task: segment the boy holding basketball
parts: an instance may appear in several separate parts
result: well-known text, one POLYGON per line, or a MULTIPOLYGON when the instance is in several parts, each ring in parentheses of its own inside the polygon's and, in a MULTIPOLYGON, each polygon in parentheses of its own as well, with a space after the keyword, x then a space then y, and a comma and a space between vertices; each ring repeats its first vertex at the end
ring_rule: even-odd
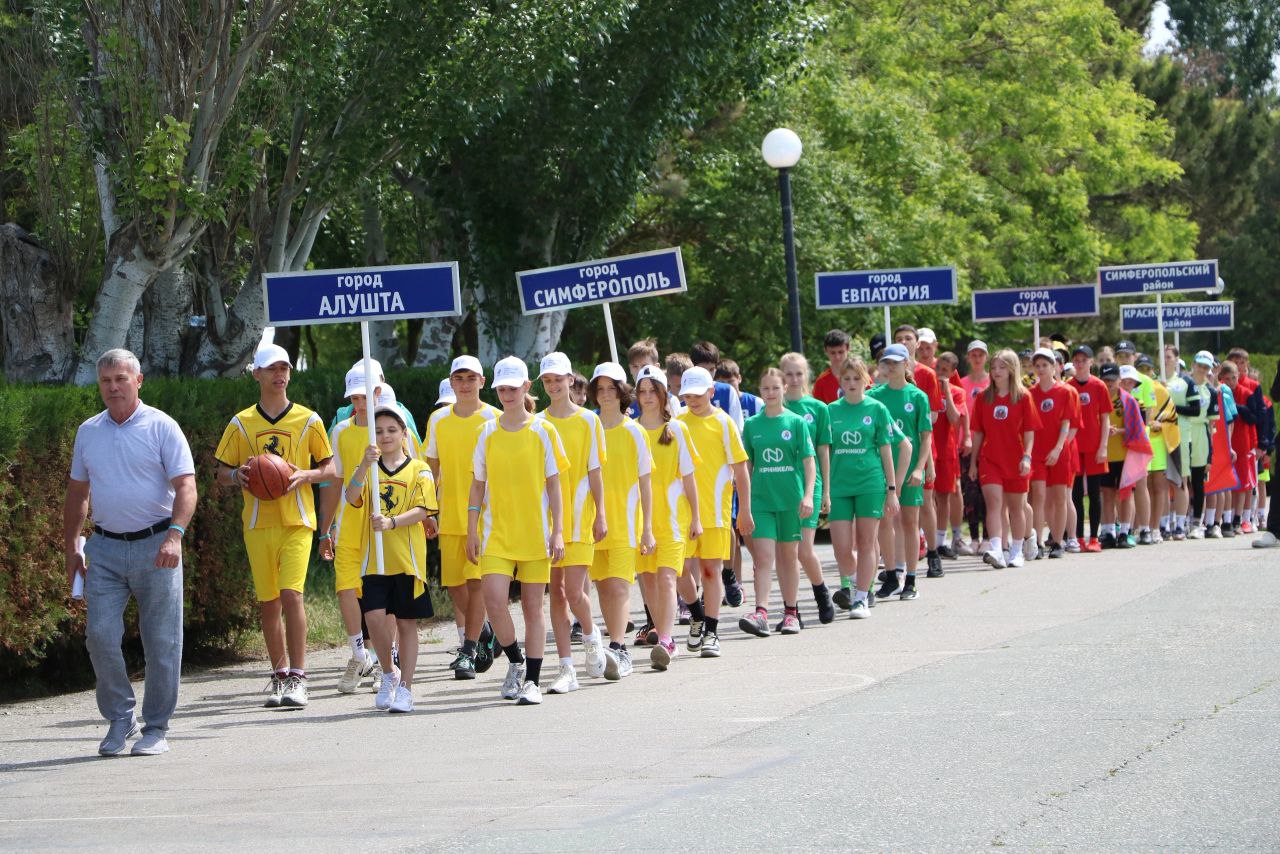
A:
POLYGON ((267 345, 255 354, 252 373, 260 388, 259 403, 235 415, 224 432, 216 452, 218 483, 244 489, 243 527, 246 549, 260 610, 263 633, 272 668, 268 708, 302 708, 308 704, 304 664, 307 626, 302 600, 316 516, 312 486, 335 477, 330 443, 322 421, 314 412, 288 400, 287 391, 292 369, 287 352, 279 345, 267 345), (271 481, 277 467, 267 465, 249 466, 252 457, 270 453, 284 460, 291 473, 283 485, 271 481), (253 469, 263 473, 261 477, 249 478, 253 469))

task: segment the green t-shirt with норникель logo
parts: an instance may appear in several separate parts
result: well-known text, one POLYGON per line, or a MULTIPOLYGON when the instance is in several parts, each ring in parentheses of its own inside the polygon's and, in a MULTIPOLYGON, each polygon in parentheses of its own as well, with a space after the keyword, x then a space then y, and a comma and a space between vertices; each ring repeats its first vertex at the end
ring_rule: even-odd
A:
POLYGON ((751 512, 797 512, 803 492, 804 478, 803 460, 816 454, 806 421, 788 409, 776 416, 770 416, 763 412, 746 420, 743 427, 742 440, 752 466, 751 491, 751 512))
POLYGON ((866 392, 867 396, 880 402, 885 406, 898 429, 912 443, 912 453, 909 466, 914 469, 919 459, 919 451, 922 445, 922 433, 933 431, 929 411, 929 402, 927 394, 916 386, 908 384, 899 389, 894 389, 885 383, 873 387, 866 392))
POLYGON ((858 404, 850 404, 842 397, 828 406, 832 435, 830 471, 830 494, 834 497, 877 494, 885 492, 887 486, 879 448, 894 443, 896 429, 888 409, 877 400, 865 396, 858 404))

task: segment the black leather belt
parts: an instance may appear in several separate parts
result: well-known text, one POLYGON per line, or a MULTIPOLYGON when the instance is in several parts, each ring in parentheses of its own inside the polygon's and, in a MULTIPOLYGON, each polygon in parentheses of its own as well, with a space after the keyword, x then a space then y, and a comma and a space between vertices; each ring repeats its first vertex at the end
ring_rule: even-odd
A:
POLYGON ((171 523, 171 518, 167 518, 148 528, 134 532, 120 533, 106 530, 95 524, 94 529, 95 533, 111 539, 126 541, 133 541, 145 539, 168 529, 171 523))

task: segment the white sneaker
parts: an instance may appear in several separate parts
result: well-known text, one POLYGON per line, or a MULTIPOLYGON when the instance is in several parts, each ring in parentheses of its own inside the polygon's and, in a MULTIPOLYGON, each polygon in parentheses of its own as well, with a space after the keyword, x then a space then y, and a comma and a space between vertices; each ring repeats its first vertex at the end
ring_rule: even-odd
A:
POLYGON ((686 645, 688 652, 698 652, 701 648, 703 643, 704 627, 704 621, 691 620, 686 645))
POLYGON ((508 671, 501 688, 501 695, 503 699, 511 700, 516 699, 521 691, 521 685, 525 682, 526 664, 522 663, 509 663, 508 671))
POLYGON ((617 681, 621 678, 619 674, 619 661, 617 652, 611 648, 605 648, 602 653, 604 658, 603 677, 609 681, 617 681))
POLYGON ((1194 525, 1188 533, 1187 535, 1187 539, 1197 540, 1204 539, 1206 535, 1206 528, 1202 525, 1194 525))
POLYGON ((989 539, 984 539, 975 549, 975 553, 985 555, 985 553, 991 550, 991 543, 989 539))
POLYGON ((618 669, 619 679, 629 676, 633 670, 633 665, 631 656, 628 650, 624 648, 617 651, 616 655, 618 663, 618 669))
POLYGON ((700 655, 704 658, 713 658, 721 656, 721 648, 717 632, 706 632, 702 641, 700 655))
POLYGON ((1002 551, 994 549, 990 549, 983 554, 983 561, 990 566, 997 569, 1002 569, 1008 566, 1002 551))
POLYGON ((280 703, 281 707, 290 708, 305 708, 308 703, 308 693, 305 677, 291 675, 285 680, 280 703))
POLYGON ((1065 550, 1069 553, 1081 553, 1081 546, 1079 540, 1076 538, 1072 538, 1066 543, 1065 550))
POLYGON ((1008 567, 1022 567, 1024 564, 1024 555, 1020 553, 1015 555, 1011 555, 1007 563, 1008 567))
POLYGON ((867 619, 870 615, 870 611, 867 599, 853 600, 849 613, 849 619, 867 619))
POLYGON ((952 548, 955 553, 960 556, 971 556, 975 553, 973 546, 957 536, 952 543, 952 548))
POLYGON ((599 678, 605 674, 607 664, 606 656, 601 643, 598 630, 591 641, 584 637, 585 671, 588 678, 599 678))
POLYGON ((285 679, 280 678, 277 674, 273 673, 270 678, 266 691, 270 695, 264 704, 264 708, 280 708, 284 689, 285 679))
POLYGON ((1038 555, 1039 547, 1035 536, 1029 536, 1024 540, 1023 547, 1023 554, 1030 555, 1038 555))
POLYGON ((363 659, 354 657, 350 658, 345 670, 338 683, 338 692, 345 694, 351 694, 356 692, 365 678, 373 678, 375 665, 371 656, 366 653, 363 659))
POLYGON ((1280 540, 1273 534, 1269 531, 1264 531, 1259 537, 1253 540, 1251 544, 1253 548, 1265 549, 1266 548, 1272 548, 1280 545, 1280 540))
POLYGON ((398 674, 394 671, 389 673, 385 672, 381 674, 380 686, 375 699, 375 708, 384 711, 389 709, 392 704, 396 691, 399 680, 398 674))
POLYGON ((561 664, 556 678, 547 690, 548 694, 566 694, 578 690, 579 685, 575 669, 572 665, 561 664))
POLYGON ((401 682, 395 690, 395 695, 389 706, 389 711, 393 713, 405 713, 412 712, 414 708, 412 691, 408 687, 401 682))
POLYGON ((515 698, 518 705, 536 705, 542 703, 542 695, 539 686, 531 681, 525 681, 519 690, 515 698))
POLYGON ((1223 539, 1220 525, 1216 524, 1208 528, 1205 534, 1206 538, 1217 539, 1223 539))

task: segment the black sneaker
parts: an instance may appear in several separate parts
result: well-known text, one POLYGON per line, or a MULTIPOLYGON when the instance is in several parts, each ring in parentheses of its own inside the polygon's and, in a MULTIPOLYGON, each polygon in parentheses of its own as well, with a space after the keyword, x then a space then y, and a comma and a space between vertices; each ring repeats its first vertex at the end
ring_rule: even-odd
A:
POLYGON ((1048 557, 1051 559, 1060 559, 1065 557, 1066 552, 1062 543, 1058 542, 1050 543, 1050 548, 1048 557))
POLYGON ((1114 533, 1109 532, 1102 535, 1099 539, 1100 544, 1103 549, 1112 549, 1117 547, 1118 541, 1114 533))
POLYGON ((1229 526, 1224 526, 1220 529, 1224 538, 1232 538, 1236 537, 1238 532, 1234 524, 1229 526))
POLYGON ((460 653, 453 668, 454 678, 457 680, 474 680, 476 677, 476 666, 473 658, 468 653, 460 653))
POLYGON ((876 578, 880 583, 886 582, 890 574, 888 570, 882 567, 878 571, 876 578))
POLYGON ((881 587, 876 593, 877 598, 884 599, 898 592, 900 588, 897 579, 896 571, 890 571, 888 576, 881 587))
POLYGON ((929 578, 939 578, 944 576, 945 572, 942 562, 942 550, 941 548, 934 554, 927 557, 927 571, 926 576, 929 578))
POLYGON ((1120 549, 1130 549, 1135 547, 1133 540, 1127 535, 1117 536, 1114 547, 1120 549))
POLYGON ((944 543, 944 544, 938 547, 936 551, 939 557, 949 560, 954 560, 958 559, 957 553, 952 549, 950 545, 944 543))
POLYGON ((722 568, 722 578, 725 590, 724 599, 725 604, 731 607, 737 607, 741 605, 743 600, 743 593, 742 588, 733 569, 729 567, 722 568))
POLYGON ((850 609, 852 605, 852 588, 842 587, 834 593, 832 597, 834 604, 846 611, 850 609))
POLYGON ((834 621, 836 612, 831 600, 831 594, 826 588, 822 588, 819 592, 815 592, 815 601, 817 606, 820 623, 824 624, 828 624, 834 621))
POLYGON ((900 601, 908 601, 916 599, 918 595, 913 578, 908 576, 904 585, 899 594, 900 601))
POLYGON ((628 620, 626 626, 625 631, 626 635, 631 633, 636 630, 636 625, 633 620, 628 620))
POLYGON ((1138 545, 1153 545, 1154 541, 1149 530, 1144 530, 1139 533, 1138 540, 1138 545))
POLYGON ((868 592, 867 602, 868 608, 874 608, 876 605, 876 592, 873 587, 868 592))
POLYGON ((583 639, 583 631, 582 626, 579 622, 575 620, 572 625, 570 635, 570 640, 572 644, 581 644, 583 639))
POLYGON ((477 643, 477 648, 474 658, 475 671, 482 674, 488 671, 493 664, 497 645, 496 636, 490 624, 486 621, 483 627, 477 643))

